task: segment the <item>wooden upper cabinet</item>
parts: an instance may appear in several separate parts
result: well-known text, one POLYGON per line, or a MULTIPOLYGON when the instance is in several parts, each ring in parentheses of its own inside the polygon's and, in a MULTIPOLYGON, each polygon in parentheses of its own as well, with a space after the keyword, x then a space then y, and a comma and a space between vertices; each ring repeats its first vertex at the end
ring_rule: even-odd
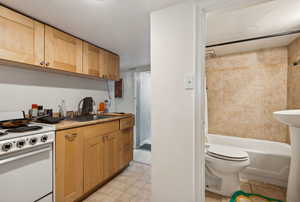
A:
POLYGON ((99 77, 104 79, 117 80, 119 79, 119 56, 90 44, 59 30, 36 21, 30 18, 4 7, 0 5, 0 60, 5 61, 45 67, 63 71, 77 73, 99 77))
POLYGON ((83 55, 83 43, 81 40, 74 37, 49 26, 46 26, 45 31, 45 57, 46 67, 65 71, 70 72, 82 73, 83 71, 82 67, 83 67, 82 61, 83 55))
POLYGON ((101 48, 100 55, 101 60, 100 65, 100 77, 106 79, 115 80, 119 80, 119 56, 109 52, 102 49, 101 48))
POLYGON ((108 77, 108 71, 107 60, 107 56, 108 52, 103 49, 101 49, 99 50, 100 56, 100 70, 99 74, 100 78, 107 79, 108 77))
POLYGON ((110 59, 109 70, 110 74, 109 72, 109 78, 112 80, 119 80, 119 56, 111 53, 109 55, 110 59))
POLYGON ((100 75, 100 74, 101 56, 100 48, 97 47, 90 44, 86 42, 84 42, 83 45, 83 73, 86 74, 99 77, 100 75))
POLYGON ((17 13, 2 6, 0 6, 0 59, 2 59, 26 64, 43 66, 44 56, 44 25, 38 22, 17 13))

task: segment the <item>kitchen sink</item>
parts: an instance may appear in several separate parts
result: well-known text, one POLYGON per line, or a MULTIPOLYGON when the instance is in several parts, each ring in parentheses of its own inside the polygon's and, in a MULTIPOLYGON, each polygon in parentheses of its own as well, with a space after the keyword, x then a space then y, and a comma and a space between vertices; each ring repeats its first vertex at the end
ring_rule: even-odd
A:
POLYGON ((67 120, 69 120, 81 122, 92 121, 94 120, 105 119, 113 117, 114 116, 104 115, 82 115, 80 116, 76 116, 72 118, 67 118, 67 120))

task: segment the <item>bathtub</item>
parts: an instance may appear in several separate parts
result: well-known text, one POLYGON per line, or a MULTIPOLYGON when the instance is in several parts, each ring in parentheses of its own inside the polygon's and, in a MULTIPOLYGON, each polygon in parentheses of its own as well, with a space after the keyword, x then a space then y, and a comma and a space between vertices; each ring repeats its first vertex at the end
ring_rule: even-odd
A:
POLYGON ((208 144, 214 144, 227 146, 239 148, 249 153, 250 161, 250 166, 243 171, 240 176, 242 180, 253 180, 285 187, 287 186, 289 172, 289 168, 291 155, 291 150, 290 145, 283 143, 274 142, 270 141, 235 137, 212 134, 209 134, 207 138, 208 144))

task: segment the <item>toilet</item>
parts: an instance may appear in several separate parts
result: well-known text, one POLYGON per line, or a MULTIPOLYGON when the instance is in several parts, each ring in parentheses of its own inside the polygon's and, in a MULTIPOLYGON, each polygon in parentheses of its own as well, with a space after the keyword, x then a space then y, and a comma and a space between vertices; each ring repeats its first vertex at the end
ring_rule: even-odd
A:
POLYGON ((207 144, 206 147, 205 156, 206 170, 205 168, 206 180, 206 190, 225 196, 230 196, 236 191, 240 190, 240 180, 239 173, 248 166, 251 164, 249 158, 248 153, 239 149, 227 146, 207 144))

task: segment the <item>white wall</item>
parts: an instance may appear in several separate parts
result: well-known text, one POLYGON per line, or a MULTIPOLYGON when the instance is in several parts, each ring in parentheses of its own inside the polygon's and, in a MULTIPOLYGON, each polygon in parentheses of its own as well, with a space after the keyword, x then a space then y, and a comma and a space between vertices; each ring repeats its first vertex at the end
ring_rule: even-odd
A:
MULTIPOLYGON (((196 138, 196 125, 202 127, 200 119, 196 124, 195 101, 195 91, 184 89, 184 75, 189 74, 194 75, 196 68, 196 38, 197 26, 195 5, 191 3, 181 4, 152 13, 151 18, 151 62, 152 84, 152 133, 153 137, 152 180, 152 201, 159 202, 194 202, 200 198, 195 196, 203 193, 198 186, 203 184, 196 181, 204 176, 199 177, 196 173, 200 173, 199 165, 197 160, 201 145, 201 138, 196 138)), ((201 113, 197 111, 197 116, 201 113)), ((200 101, 197 105, 201 105, 200 101)))
POLYGON ((132 71, 128 71, 126 72, 121 72, 120 77, 123 78, 123 97, 121 98, 117 98, 115 99, 116 111, 120 112, 135 113, 135 98, 134 77, 134 72, 132 71))
MULTIPOLYGON (((106 81, 95 80, 70 76, 54 73, 44 72, 25 69, 2 65, 0 65, 0 111, 7 111, 26 110, 26 113, 30 107, 31 109, 31 104, 40 104, 47 108, 52 108, 56 111, 58 110, 58 106, 63 98, 66 102, 67 110, 77 110, 78 103, 83 97, 92 96, 97 103, 108 98, 106 81)), ((111 81, 109 85, 112 89, 114 84, 111 81)), ((114 91, 110 92, 114 98, 114 91)))

